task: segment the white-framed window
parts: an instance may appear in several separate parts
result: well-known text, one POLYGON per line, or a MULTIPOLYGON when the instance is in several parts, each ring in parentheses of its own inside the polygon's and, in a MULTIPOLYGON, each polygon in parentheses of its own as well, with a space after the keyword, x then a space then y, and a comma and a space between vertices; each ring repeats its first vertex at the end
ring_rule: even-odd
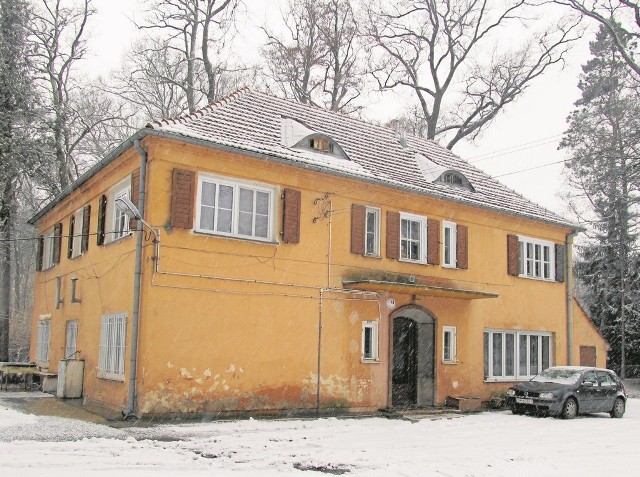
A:
POLYGON ((213 176, 201 174, 198 181, 198 191, 196 221, 196 231, 220 235, 254 239, 264 241, 273 241, 274 200, 275 189, 267 186, 245 183, 213 176))
POLYGON ((49 315, 40 317, 38 324, 36 350, 37 355, 36 360, 39 366, 47 367, 49 359, 50 340, 51 334, 51 320, 49 315))
POLYGON ((548 280, 555 280, 555 275, 554 265, 555 263, 555 248, 553 242, 525 237, 519 235, 519 250, 520 276, 524 277, 548 280))
POLYGON ((365 209, 365 255, 370 256, 378 257, 380 253, 380 218, 381 214, 380 209, 367 206, 365 209))
POLYGON ((443 267, 454 268, 457 266, 456 246, 457 240, 457 225, 453 222, 447 221, 443 221, 442 236, 442 244, 443 248, 442 252, 443 256, 443 267))
POLYGON ((127 313, 115 313, 101 316, 101 326, 99 352, 98 377, 117 380, 124 380, 125 346, 127 317, 127 313))
POLYGON ((412 215, 414 214, 400 213, 400 260, 421 263, 426 263, 426 218, 422 216, 412 215))
POLYGON ((130 199, 131 197, 131 181, 129 176, 127 179, 119 184, 110 191, 109 198, 109 206, 111 210, 112 224, 112 232, 110 241, 115 241, 130 235, 130 218, 114 204, 116 200, 123 197, 130 199))
POLYGON ((547 332, 518 331, 510 330, 484 330, 484 370, 485 380, 526 380, 530 379, 552 365, 553 348, 552 334, 547 332))
POLYGON ((78 324, 78 320, 68 320, 66 323, 65 356, 64 354, 64 359, 76 359, 77 346, 78 324))
POLYGON ((83 227, 84 209, 81 208, 75 212, 74 216, 73 229, 73 237, 69 239, 72 240, 72 244, 71 257, 72 259, 82 255, 82 240, 83 238, 82 233, 83 227))
POLYGON ((444 363, 456 363, 457 361, 456 351, 457 343, 456 327, 450 326, 444 326, 443 331, 442 359, 444 363))
POLYGON ((55 235, 53 227, 45 232, 43 236, 43 245, 42 252, 43 250, 42 261, 42 270, 48 270, 54 266, 54 237, 55 235))
POLYGON ((362 321, 362 361, 365 362, 378 361, 378 321, 362 321))

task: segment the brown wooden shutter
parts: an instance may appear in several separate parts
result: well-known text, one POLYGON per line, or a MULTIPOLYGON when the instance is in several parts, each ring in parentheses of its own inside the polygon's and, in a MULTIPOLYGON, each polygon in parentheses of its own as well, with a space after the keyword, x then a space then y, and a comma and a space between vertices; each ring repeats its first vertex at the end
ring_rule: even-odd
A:
POLYGON ((366 217, 366 207, 362 205, 352 204, 351 225, 351 252, 355 254, 359 254, 363 255, 365 253, 366 217))
POLYGON ((566 249, 565 245, 559 244, 555 244, 555 280, 558 282, 565 282, 565 257, 566 249))
POLYGON ((96 233, 97 241, 97 245, 104 245, 105 241, 106 212, 107 204, 107 199, 106 195, 102 195, 99 200, 98 218, 97 227, 97 235, 96 233))
POLYGON ((427 219, 427 263, 430 264, 436 265, 440 264, 440 221, 433 219, 427 219))
POLYGON ((38 237, 36 255, 36 271, 42 271, 43 265, 43 259, 44 239, 44 235, 43 237, 42 235, 38 237))
POLYGON ((397 212, 387 211, 386 230, 386 254, 387 258, 395 259, 399 259, 400 235, 400 214, 397 212))
MULTIPOLYGON (((140 169, 137 169, 132 173, 131 178, 131 201, 137 208, 138 206, 140 187, 140 169)), ((137 230, 137 220, 130 218, 129 225, 130 230, 137 230)))
POLYGON ((89 245, 90 224, 91 212, 91 207, 92 206, 88 205, 83 208, 82 238, 81 243, 81 253, 87 252, 89 245))
POLYGON ((62 223, 58 223, 54 226, 53 249, 53 263, 56 264, 60 263, 61 248, 62 242, 62 223))
POLYGON ((193 206, 195 187, 195 171, 176 169, 173 169, 172 178, 171 213, 171 223, 172 227, 187 229, 193 228, 193 206))
POLYGON ((75 214, 70 217, 69 223, 68 242, 67 258, 71 260, 73 253, 73 240, 74 236, 75 220, 75 214))
POLYGON ((594 346, 580 346, 580 361, 579 365, 582 366, 595 367, 597 362, 596 347, 594 346))
POLYGON ((518 276, 520 272, 520 265, 519 240, 517 235, 513 235, 509 234, 507 237, 507 270, 508 274, 514 276, 518 276))
POLYGON ((468 227, 463 225, 458 224, 456 228, 456 235, 457 239, 456 246, 456 250, 457 268, 462 269, 468 269, 468 227))
POLYGON ((301 191, 286 188, 288 189, 284 189, 283 216, 283 223, 282 238, 285 243, 299 243, 300 239, 300 224, 301 202, 301 191))

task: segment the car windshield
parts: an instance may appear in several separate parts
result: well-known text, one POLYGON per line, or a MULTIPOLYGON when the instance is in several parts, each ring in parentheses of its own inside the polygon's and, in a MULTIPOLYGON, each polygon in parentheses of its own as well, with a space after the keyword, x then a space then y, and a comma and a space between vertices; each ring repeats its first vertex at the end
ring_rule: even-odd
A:
POLYGON ((543 382, 548 382, 560 384, 575 384, 578 380, 580 376, 580 370, 561 368, 549 368, 544 371, 532 379, 532 381, 543 382))

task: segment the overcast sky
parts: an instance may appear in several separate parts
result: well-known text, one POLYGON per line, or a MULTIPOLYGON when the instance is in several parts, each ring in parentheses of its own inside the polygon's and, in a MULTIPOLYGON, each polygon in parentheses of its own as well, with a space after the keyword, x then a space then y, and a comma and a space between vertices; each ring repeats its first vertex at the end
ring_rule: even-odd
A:
MULTIPOLYGON (((562 164, 540 166, 565 159, 567 153, 556 150, 562 134, 566 127, 566 119, 579 95, 577 85, 580 66, 589 58, 588 43, 594 35, 591 31, 580 43, 575 45, 564 68, 557 66, 535 81, 516 103, 509 106, 474 144, 462 143, 454 147, 454 152, 531 200, 562 214, 568 218, 572 218, 559 194, 563 190, 562 164), (530 168, 533 170, 511 174, 512 172, 530 168)), ((130 19, 139 14, 138 0, 93 0, 98 13, 92 24, 90 46, 94 56, 88 60, 88 71, 105 75, 120 64, 121 56, 137 33, 130 19)), ((283 0, 247 0, 247 19, 243 23, 241 37, 245 56, 249 62, 259 54, 258 46, 265 41, 259 27, 267 24, 271 26, 281 22, 280 5, 283 0)), ((369 105, 364 113, 367 118, 384 122, 400 114, 402 107, 409 104, 395 94, 388 94, 369 105)))

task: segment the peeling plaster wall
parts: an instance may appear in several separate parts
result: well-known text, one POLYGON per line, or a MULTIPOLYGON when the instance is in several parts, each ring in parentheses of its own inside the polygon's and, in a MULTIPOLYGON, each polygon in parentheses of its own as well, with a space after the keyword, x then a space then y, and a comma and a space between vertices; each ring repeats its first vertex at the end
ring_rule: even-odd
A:
MULTIPOLYGON (((476 396, 486 400, 510 384, 483 382, 483 330, 508 329, 552 332, 554 337, 554 364, 565 364, 567 355, 565 285, 508 276, 507 269, 506 236, 514 233, 564 244, 566 229, 493 212, 243 156, 147 136, 143 143, 148 152, 146 220, 160 230, 161 244, 158 274, 152 275, 153 247, 148 239, 144 246, 137 391, 139 412, 149 414, 316 408, 319 389, 320 407, 376 410, 389 406, 391 335, 390 313, 407 304, 419 305, 435 316, 436 403, 443 403, 447 395, 476 396), (275 186, 274 243, 265 243, 211 235, 170 227, 172 172, 176 168, 275 186), (467 225, 469 234, 469 267, 466 271, 385 258, 386 214, 401 211, 467 225), (381 288, 378 297, 325 291, 329 288, 341 288, 343 278, 366 273, 388 273, 447 280, 461 287, 499 294, 498 298, 471 300, 393 293, 381 288), (373 258, 350 253, 351 205, 373 205, 381 209, 381 257, 373 258), (301 192, 300 244, 282 243, 279 238, 282 203, 280 197, 285 186, 301 192), (361 362, 362 321, 379 320, 379 361, 361 362), (447 365, 442 362, 442 326, 457 327, 457 363, 447 365), (321 314, 322 330, 318 370, 318 331, 321 314), (386 307, 387 298, 394 298, 396 307, 386 307), (330 209, 331 224, 323 213, 330 209)), ((88 253, 68 261, 63 240, 61 264, 36 276, 31 355, 35 359, 38 317, 52 315, 50 370, 55 371, 64 346, 64 324, 67 319, 79 319, 78 349, 86 364, 84 388, 86 398, 117 408, 126 406, 132 310, 131 311, 135 241, 133 236, 99 248, 92 234, 88 253), (101 315, 126 311, 128 318, 124 381, 114 381, 96 377, 101 315), (55 309, 55 276, 63 276, 64 305, 55 309), (81 304, 70 304, 70 277, 77 276, 81 304)), ((96 233, 98 196, 139 167, 139 156, 130 149, 45 215, 37 225, 39 234, 60 221, 66 234, 70 215, 88 202, 92 205, 91 234, 96 233)), ((583 341, 597 344, 600 360, 606 345, 575 311, 574 349, 583 341)))

